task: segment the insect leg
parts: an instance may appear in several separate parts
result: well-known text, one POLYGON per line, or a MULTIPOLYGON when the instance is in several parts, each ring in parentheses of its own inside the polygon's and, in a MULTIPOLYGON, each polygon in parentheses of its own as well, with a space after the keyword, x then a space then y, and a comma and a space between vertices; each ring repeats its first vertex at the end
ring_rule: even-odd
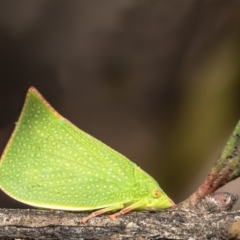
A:
POLYGON ((141 200, 127 207, 116 213, 109 216, 111 220, 113 220, 118 216, 122 215, 132 210, 143 206, 144 205, 146 205, 146 201, 145 200, 141 200))
POLYGON ((104 213, 115 210, 121 209, 125 206, 122 204, 116 204, 118 205, 114 205, 101 209, 96 211, 92 213, 88 216, 81 220, 81 223, 84 224, 89 220, 92 218, 93 218, 104 213))

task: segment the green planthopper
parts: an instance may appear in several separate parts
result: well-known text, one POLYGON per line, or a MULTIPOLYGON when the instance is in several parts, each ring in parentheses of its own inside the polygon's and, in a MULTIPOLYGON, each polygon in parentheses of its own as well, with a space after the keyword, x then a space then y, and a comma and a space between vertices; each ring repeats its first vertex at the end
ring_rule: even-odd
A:
POLYGON ((112 211, 118 211, 110 216, 111 219, 132 210, 159 209, 164 209, 174 206, 173 201, 166 195, 153 178, 124 156, 109 147, 100 141, 79 129, 63 117, 57 112, 51 106, 33 86, 28 91, 22 111, 14 131, 2 155, 0 165, 0 186, 2 190, 14 199, 32 206, 43 208, 74 211, 95 211, 81 221, 84 223, 95 216, 112 211))

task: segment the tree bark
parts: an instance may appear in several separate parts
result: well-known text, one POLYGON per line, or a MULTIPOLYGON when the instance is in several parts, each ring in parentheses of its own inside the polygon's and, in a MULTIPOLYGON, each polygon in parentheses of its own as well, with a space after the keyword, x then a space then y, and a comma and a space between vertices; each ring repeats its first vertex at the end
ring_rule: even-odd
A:
POLYGON ((94 218, 84 225, 81 224, 81 219, 85 217, 89 213, 76 213, 70 212, 28 209, 0 209, 0 239, 100 239, 110 239, 114 240, 123 239, 202 239, 229 239, 230 235, 229 230, 234 223, 240 219, 240 210, 234 211, 226 211, 211 213, 198 213, 188 210, 176 209, 161 211, 132 212, 123 216, 119 217, 112 221, 106 215, 94 218))

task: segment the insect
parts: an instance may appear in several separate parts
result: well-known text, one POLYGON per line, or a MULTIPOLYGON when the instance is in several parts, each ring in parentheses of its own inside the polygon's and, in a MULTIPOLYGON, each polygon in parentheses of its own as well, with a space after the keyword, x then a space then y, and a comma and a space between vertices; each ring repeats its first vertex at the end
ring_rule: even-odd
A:
POLYGON ((0 165, 0 186, 3 191, 13 198, 19 201, 29 205, 42 208, 75 211, 90 211, 97 210, 81 221, 85 223, 90 219, 96 216, 107 212, 120 210, 109 217, 112 219, 131 210, 158 209, 164 209, 174 206, 173 202, 163 191, 154 179, 135 164, 122 155, 83 131, 79 129, 63 117, 55 110, 51 106, 33 86, 28 91, 22 111, 13 133, 2 155, 0 165))

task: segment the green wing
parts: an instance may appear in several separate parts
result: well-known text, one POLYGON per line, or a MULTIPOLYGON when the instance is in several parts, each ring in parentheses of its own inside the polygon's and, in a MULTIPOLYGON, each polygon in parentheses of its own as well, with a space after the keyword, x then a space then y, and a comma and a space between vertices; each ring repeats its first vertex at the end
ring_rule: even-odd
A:
POLYGON ((34 88, 30 88, 19 120, 10 140, 2 156, 0 166, 0 183, 2 190, 15 199, 33 206, 58 209, 75 210, 81 210, 94 209, 109 206, 118 203, 124 203, 132 201, 134 192, 136 185, 134 176, 135 164, 120 154, 86 133, 80 130, 56 112, 34 88))

